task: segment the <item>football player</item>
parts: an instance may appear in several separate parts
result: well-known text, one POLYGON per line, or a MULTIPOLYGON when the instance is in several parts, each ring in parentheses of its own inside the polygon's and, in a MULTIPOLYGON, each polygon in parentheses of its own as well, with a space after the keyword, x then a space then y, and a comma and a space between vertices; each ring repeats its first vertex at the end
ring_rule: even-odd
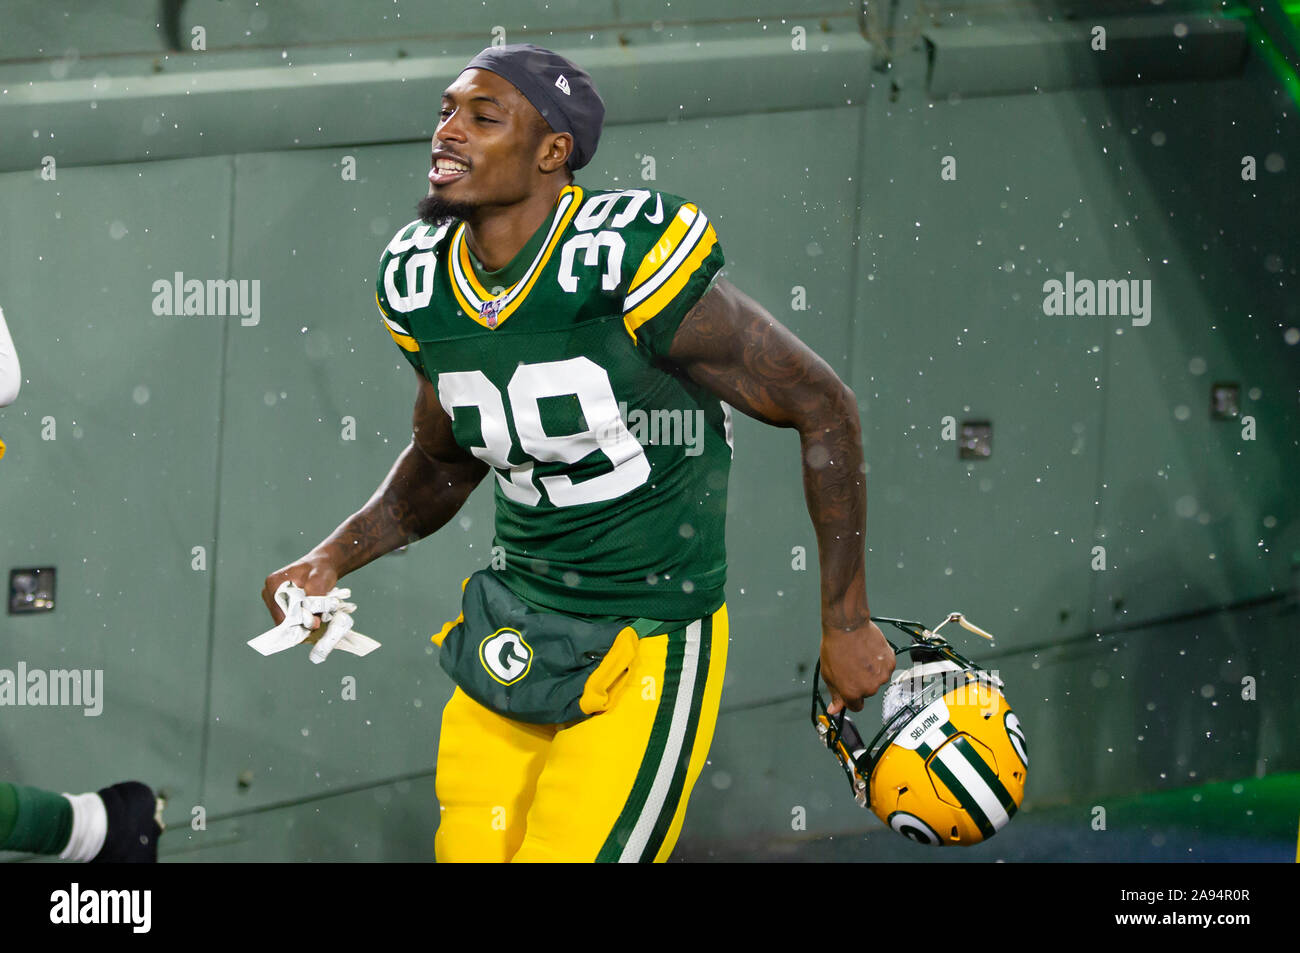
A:
POLYGON ((830 367, 758 304, 719 275, 724 256, 712 222, 699 206, 667 192, 580 186, 573 174, 593 159, 605 110, 588 74, 568 59, 529 43, 484 49, 443 93, 420 218, 399 230, 380 257, 376 296, 381 320, 418 379, 412 440, 368 503, 303 558, 267 577, 262 595, 277 625, 284 619, 273 594, 288 579, 312 595, 328 593, 340 578, 399 546, 424 538, 449 522, 484 476, 493 475, 496 511, 493 566, 466 580, 462 615, 433 637, 458 684, 443 713, 435 784, 442 814, 434 848, 439 861, 664 861, 672 851, 714 731, 729 640, 725 599, 724 520, 732 445, 730 408, 799 434, 806 503, 818 540, 821 588, 821 670, 832 691, 832 711, 858 710, 894 671, 894 652, 869 617, 865 580, 865 493, 863 456, 856 398, 830 367), (554 643, 502 623, 524 618, 545 623, 565 646, 617 631, 619 640, 584 655, 596 669, 578 685, 568 683, 554 643), (524 716, 523 686, 540 677, 544 682, 524 716))

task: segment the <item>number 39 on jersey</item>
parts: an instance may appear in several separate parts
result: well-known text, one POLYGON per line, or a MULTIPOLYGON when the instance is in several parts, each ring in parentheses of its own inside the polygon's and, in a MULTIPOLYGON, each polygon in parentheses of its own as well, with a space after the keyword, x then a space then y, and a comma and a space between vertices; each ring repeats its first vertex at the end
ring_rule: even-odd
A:
POLYGON ((456 221, 435 227, 416 220, 398 231, 381 256, 375 293, 384 324, 405 359, 434 384, 458 444, 495 469, 498 543, 517 549, 539 564, 535 577, 590 573, 590 555, 607 546, 618 552, 620 563, 661 566, 669 573, 693 565, 688 595, 722 577, 722 520, 731 452, 729 415, 721 402, 665 363, 677 328, 725 263, 714 227, 702 209, 676 195, 643 189, 588 191, 575 184, 562 189, 550 214, 513 262, 495 276, 509 283, 490 290, 466 243, 466 224, 456 221), (666 415, 699 415, 704 427, 703 451, 687 455, 682 446, 635 440, 622 415, 636 411, 666 415))

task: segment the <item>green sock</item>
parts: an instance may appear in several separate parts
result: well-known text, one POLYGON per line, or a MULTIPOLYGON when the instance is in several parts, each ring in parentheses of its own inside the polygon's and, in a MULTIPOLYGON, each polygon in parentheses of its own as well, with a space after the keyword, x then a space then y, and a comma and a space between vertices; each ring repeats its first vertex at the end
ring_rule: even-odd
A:
POLYGON ((71 803, 60 794, 30 787, 0 782, 0 849, 43 854, 58 854, 66 847, 72 830, 73 813, 71 803))

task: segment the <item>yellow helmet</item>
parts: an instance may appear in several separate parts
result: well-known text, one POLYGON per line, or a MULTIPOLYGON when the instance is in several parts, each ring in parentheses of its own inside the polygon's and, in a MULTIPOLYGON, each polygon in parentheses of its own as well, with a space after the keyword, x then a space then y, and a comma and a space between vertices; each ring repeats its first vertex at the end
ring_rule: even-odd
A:
POLYGON ((829 716, 819 689, 820 663, 814 674, 812 721, 823 743, 835 753, 849 779, 858 802, 873 811, 888 827, 918 842, 933 845, 969 845, 986 840, 1007 824, 1023 801, 1028 759, 1025 733, 1002 692, 1003 680, 957 653, 936 631, 952 620, 988 639, 993 637, 967 621, 960 613, 952 613, 933 631, 910 621, 873 617, 872 622, 893 624, 912 636, 913 644, 895 649, 896 655, 910 654, 913 667, 895 673, 882 697, 882 727, 869 744, 865 743, 845 710, 829 716))

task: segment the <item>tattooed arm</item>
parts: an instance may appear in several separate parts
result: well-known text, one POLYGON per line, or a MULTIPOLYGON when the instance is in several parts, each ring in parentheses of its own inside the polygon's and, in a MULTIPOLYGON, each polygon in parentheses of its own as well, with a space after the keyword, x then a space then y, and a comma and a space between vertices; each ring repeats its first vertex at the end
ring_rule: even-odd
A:
MULTIPOLYGON (((263 598, 277 625, 284 617, 274 599, 274 593, 284 579, 291 579, 309 595, 324 595, 334 588, 338 579, 396 548, 428 536, 449 522, 490 468, 457 445, 452 435, 451 420, 439 404, 434 386, 417 372, 419 387, 413 418, 413 438, 369 501, 301 560, 271 574, 264 583, 263 598)), ((317 616, 311 628, 320 624, 317 616)))
POLYGON ((894 653, 877 627, 870 622, 865 583, 865 534, 866 498, 860 425, 855 395, 818 356, 756 302, 720 277, 688 314, 676 332, 668 357, 690 378, 732 406, 763 423, 799 431, 805 499, 817 536, 821 578, 822 672, 832 690, 832 714, 843 705, 859 712, 864 696, 874 694, 894 669, 894 653))

